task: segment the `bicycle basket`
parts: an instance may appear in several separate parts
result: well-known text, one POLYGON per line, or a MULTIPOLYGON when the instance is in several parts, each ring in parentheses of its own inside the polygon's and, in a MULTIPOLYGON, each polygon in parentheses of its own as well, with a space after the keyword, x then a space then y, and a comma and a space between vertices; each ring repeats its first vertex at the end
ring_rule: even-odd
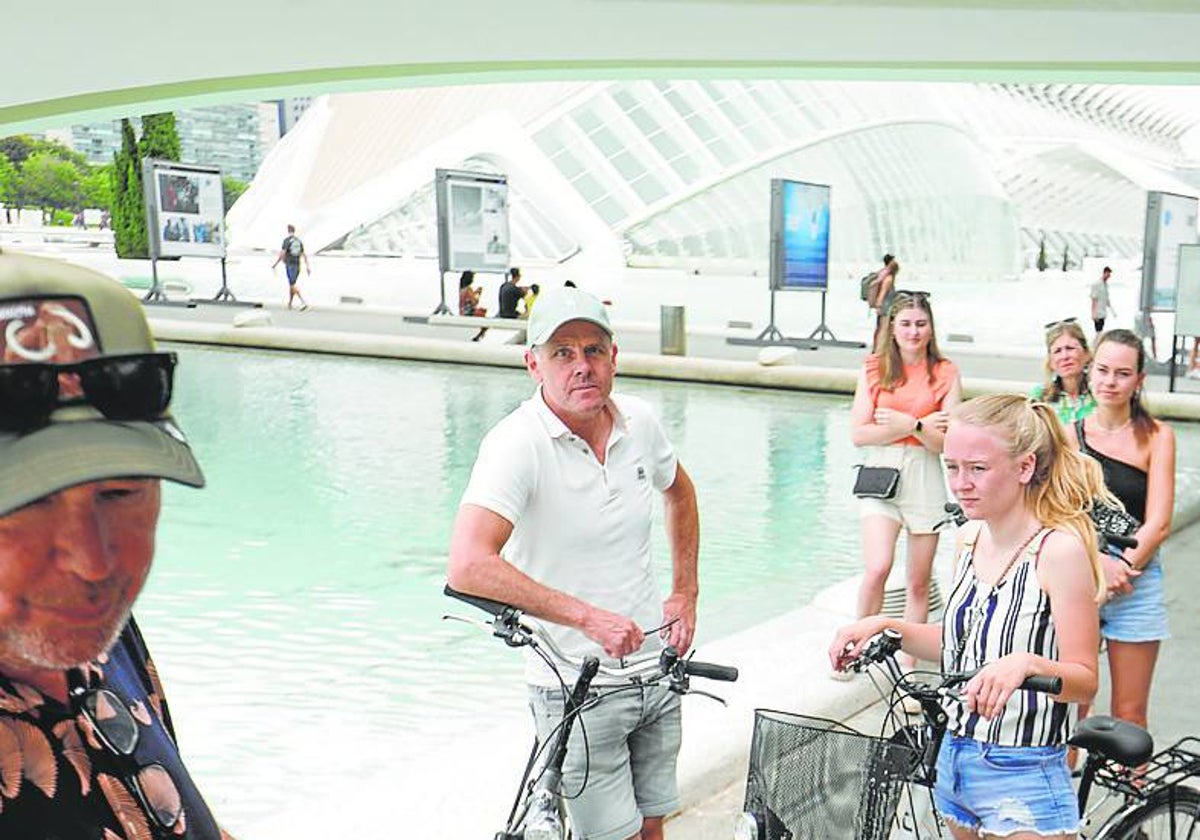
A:
POLYGON ((833 721, 783 712, 760 709, 756 711, 744 810, 755 814, 766 827, 766 840, 803 840, 853 836, 865 840, 886 840, 908 771, 915 759, 912 748, 880 738, 864 735, 833 721))

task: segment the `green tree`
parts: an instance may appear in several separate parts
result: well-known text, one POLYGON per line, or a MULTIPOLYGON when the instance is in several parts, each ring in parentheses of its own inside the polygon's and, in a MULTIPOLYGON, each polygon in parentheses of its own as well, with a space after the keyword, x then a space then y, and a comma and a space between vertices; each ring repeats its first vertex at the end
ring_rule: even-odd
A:
POLYGON ((1064 246, 1064 249, 1062 263, 1062 271, 1067 272, 1069 268, 1070 264, 1069 253, 1069 246, 1064 246))
POLYGON ((131 121, 124 117, 121 121, 122 139, 122 149, 115 154, 113 166, 111 170, 112 184, 111 218, 117 255, 122 258, 148 258, 144 204, 142 192, 141 159, 135 132, 131 121))
POLYGON ((1036 263, 1036 266, 1040 272, 1044 272, 1048 266, 1048 259, 1046 253, 1046 248, 1045 239, 1042 238, 1036 263))
POLYGON ((91 167, 81 182, 81 198, 83 206, 89 208, 96 208, 111 212, 113 201, 113 164, 91 167))
POLYGON ((14 167, 19 168, 34 151, 36 142, 30 135, 14 135, 8 137, 0 138, 0 153, 10 161, 14 167))
POLYGON ((181 145, 176 126, 176 121, 174 113, 161 113, 142 116, 142 135, 139 147, 141 159, 152 158, 179 161, 181 157, 181 145))
POLYGON ((222 178, 222 184, 224 204, 224 209, 226 213, 234 204, 237 200, 248 188, 248 184, 230 176, 226 176, 222 178))
POLYGON ((180 144, 173 113, 161 113, 142 116, 142 138, 138 141, 131 120, 122 118, 122 150, 115 155, 112 173, 112 220, 117 253, 122 258, 147 258, 149 254, 146 226, 142 173, 142 160, 149 158, 179 161, 181 155, 180 144))
POLYGON ((7 156, 0 154, 0 204, 4 204, 6 221, 12 222, 11 211, 16 204, 19 193, 19 174, 7 156))
POLYGON ((44 213, 52 209, 79 210, 80 206, 82 172, 73 164, 45 151, 37 151, 26 159, 20 170, 21 191, 25 202, 40 207, 44 213))

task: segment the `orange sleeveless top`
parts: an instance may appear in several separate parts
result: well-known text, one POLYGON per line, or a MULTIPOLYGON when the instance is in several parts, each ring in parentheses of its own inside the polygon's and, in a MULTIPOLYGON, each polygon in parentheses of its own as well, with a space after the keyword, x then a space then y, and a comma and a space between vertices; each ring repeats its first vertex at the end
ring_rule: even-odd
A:
MULTIPOLYGON (((875 408, 887 408, 903 412, 917 418, 941 409, 943 401, 958 376, 958 369, 951 360, 943 359, 934 366, 932 383, 924 361, 904 368, 904 379, 891 390, 886 390, 880 387, 880 361, 877 355, 869 354, 864 364, 869 396, 875 408)), ((899 444, 921 446, 921 442, 913 435, 895 442, 899 444)))

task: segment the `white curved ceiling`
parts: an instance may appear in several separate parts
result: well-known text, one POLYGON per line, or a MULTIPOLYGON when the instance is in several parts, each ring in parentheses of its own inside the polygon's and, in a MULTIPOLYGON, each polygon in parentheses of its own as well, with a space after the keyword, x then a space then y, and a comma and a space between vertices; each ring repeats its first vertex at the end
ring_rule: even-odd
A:
POLYGON ((325 91, 503 80, 705 76, 1200 83, 1200 5, 1194 0, 879 0, 833 4, 800 0, 450 0, 433 3, 408 0, 208 0, 203 3, 162 3, 155 0, 123 0, 116 4, 22 5, 5 16, 4 82, 0 87, 0 133, 156 109, 325 91))

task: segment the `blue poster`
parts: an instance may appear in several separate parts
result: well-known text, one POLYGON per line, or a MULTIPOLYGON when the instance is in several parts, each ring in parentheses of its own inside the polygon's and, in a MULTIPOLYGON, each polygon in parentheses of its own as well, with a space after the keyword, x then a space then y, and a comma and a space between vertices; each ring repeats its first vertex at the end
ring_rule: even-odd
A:
POLYGON ((779 289, 809 289, 822 290, 827 288, 830 210, 830 186, 783 180, 782 198, 782 272, 779 289))

